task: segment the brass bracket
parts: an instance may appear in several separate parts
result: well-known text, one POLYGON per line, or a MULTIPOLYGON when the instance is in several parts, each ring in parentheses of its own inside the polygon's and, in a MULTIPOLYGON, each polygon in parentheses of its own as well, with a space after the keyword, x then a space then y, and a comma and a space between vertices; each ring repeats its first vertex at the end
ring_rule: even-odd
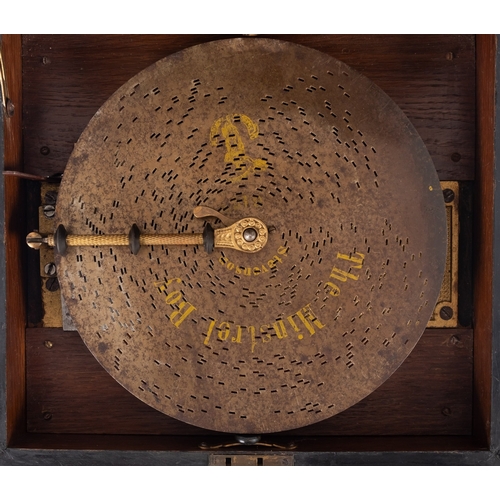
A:
POLYGON ((446 215, 447 219, 447 255, 444 275, 439 297, 430 320, 427 326, 429 328, 456 328, 458 325, 458 262, 459 232, 460 228, 459 221, 459 183, 455 181, 441 181, 441 186, 445 202, 446 215))
MULTIPOLYGON (((54 252, 52 248, 46 247, 40 249, 40 271, 42 290, 42 295, 43 316, 42 323, 44 327, 62 327, 62 315, 61 298, 54 260, 54 252)), ((42 182, 41 184, 41 194, 42 206, 39 207, 39 229, 50 234, 54 231, 54 217, 58 186, 42 182)))
MULTIPOLYGON (((47 246, 40 247, 40 260, 41 292, 43 312, 42 323, 43 327, 52 328, 58 328, 62 327, 66 331, 75 331, 76 329, 68 312, 63 301, 56 272, 54 249, 47 246)), ((55 228, 54 219, 55 207, 59 186, 57 183, 45 182, 41 182, 40 189, 42 204, 39 208, 39 229, 45 233, 49 234, 53 234, 55 228)))
MULTIPOLYGON (((427 328, 456 328, 458 324, 458 272, 459 218, 459 183, 455 181, 442 181, 441 185, 444 195, 447 220, 448 244, 445 272, 439 297, 432 315, 428 323, 427 328)), ((63 308, 61 304, 61 295, 58 288, 57 277, 51 274, 52 268, 50 264, 54 262, 54 252, 52 248, 46 247, 40 249, 40 271, 42 279, 42 298, 44 311, 43 322, 43 327, 63 327, 63 308)), ((50 210, 51 210, 50 196, 57 196, 58 184, 41 182, 41 194, 43 205, 39 210, 39 229, 46 234, 53 234, 55 229, 50 210)), ((70 317, 64 324, 65 329, 73 330, 70 317)))

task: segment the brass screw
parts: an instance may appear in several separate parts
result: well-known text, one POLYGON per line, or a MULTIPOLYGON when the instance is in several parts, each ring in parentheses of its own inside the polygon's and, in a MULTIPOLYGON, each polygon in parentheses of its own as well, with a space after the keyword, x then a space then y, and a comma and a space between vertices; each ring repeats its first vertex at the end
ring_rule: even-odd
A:
POLYGON ((47 341, 44 341, 44 346, 49 349, 51 349, 53 347, 53 343, 49 340, 45 340, 47 341))

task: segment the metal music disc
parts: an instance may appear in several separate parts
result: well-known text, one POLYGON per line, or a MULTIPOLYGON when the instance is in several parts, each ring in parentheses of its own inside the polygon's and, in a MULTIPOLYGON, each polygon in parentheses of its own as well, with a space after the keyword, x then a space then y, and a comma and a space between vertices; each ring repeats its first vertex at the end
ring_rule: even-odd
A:
MULTIPOLYGON (((56 259, 63 297, 86 345, 112 377, 148 405, 185 422, 210 429, 243 434, 275 432, 308 425, 341 412, 374 391, 397 369, 419 340, 438 296, 445 262, 446 224, 443 197, 432 161, 416 131, 395 103, 369 80, 341 62, 315 50, 275 40, 250 38, 219 41, 190 48, 161 60, 125 83, 95 114, 76 145, 65 172, 58 200, 56 218, 70 234, 126 234, 135 222, 143 234, 203 232, 204 221, 192 217, 195 206, 208 206, 235 220, 252 215, 272 227, 266 247, 255 254, 217 248, 208 255, 202 246, 144 247, 134 256, 127 247, 76 247, 56 259)), ((212 218, 214 228, 224 226, 212 218)))

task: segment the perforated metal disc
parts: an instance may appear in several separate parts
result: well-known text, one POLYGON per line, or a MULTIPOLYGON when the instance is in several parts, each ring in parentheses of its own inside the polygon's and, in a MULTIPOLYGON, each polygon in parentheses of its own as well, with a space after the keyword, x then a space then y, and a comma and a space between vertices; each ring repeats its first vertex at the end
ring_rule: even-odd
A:
POLYGON ((173 417, 201 427, 236 433, 266 433, 304 426, 337 414, 367 396, 393 373, 416 345, 430 316, 440 288, 445 259, 446 227, 443 197, 433 164, 418 134, 399 108, 373 83, 344 64, 320 52, 289 43, 255 38, 219 41, 194 47, 159 61, 127 82, 102 106, 83 133, 69 161, 60 190, 56 216, 70 234, 126 234, 134 222, 145 233, 201 233, 204 223, 192 216, 195 206, 209 206, 234 219, 255 216, 274 228, 264 249, 253 254, 217 249, 210 255, 201 247, 144 247, 134 257, 127 247, 73 247, 57 263, 63 297, 85 343, 111 376, 142 401, 173 417))

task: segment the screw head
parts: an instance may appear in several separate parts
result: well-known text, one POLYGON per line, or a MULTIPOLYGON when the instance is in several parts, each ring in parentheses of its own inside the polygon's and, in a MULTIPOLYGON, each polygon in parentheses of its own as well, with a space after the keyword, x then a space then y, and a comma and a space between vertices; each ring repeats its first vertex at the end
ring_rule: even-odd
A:
POLYGON ((59 290, 59 283, 57 278, 55 277, 52 277, 48 278, 45 284, 46 289, 51 292, 53 292, 59 290))
POLYGON ((42 146, 40 149, 40 153, 45 156, 47 156, 50 152, 50 151, 49 147, 45 146, 42 146))
POLYGON ((452 335, 450 338, 450 343, 455 346, 459 348, 465 347, 463 343, 457 335, 452 335))
POLYGON ((446 320, 446 321, 451 319, 453 316, 453 310, 451 307, 447 306, 443 306, 440 310, 440 315, 441 319, 446 320))
POLYGON ((13 102, 9 99, 7 99, 6 106, 6 112, 8 117, 12 117, 14 114, 15 110, 15 106, 13 102))
POLYGON ((45 340, 47 341, 44 341, 44 346, 49 349, 51 349, 53 347, 53 343, 49 340, 45 340))
POLYGON ((49 276, 54 276, 56 273, 56 267, 55 263, 51 262, 49 263, 47 263, 44 267, 44 272, 49 276))
POLYGON ((443 190, 443 195, 445 203, 450 203, 454 200, 455 194, 453 190, 448 188, 443 190))
POLYGON ((43 412, 42 415, 44 420, 48 421, 52 419, 52 414, 50 412, 46 411, 47 412, 43 412))
POLYGON ((452 412, 450 408, 448 407, 446 407, 441 410, 443 411, 441 411, 444 416, 450 416, 452 412))
POLYGON ((44 197, 44 203, 47 205, 55 205, 56 203, 58 194, 57 191, 47 191, 44 197))
POLYGON ((456 152, 451 155, 451 160, 454 162, 459 162, 461 159, 461 155, 458 153, 456 152))
POLYGON ((42 237, 38 232, 34 231, 28 234, 26 238, 26 242, 29 247, 34 249, 38 249, 41 247, 42 243, 42 237))
POLYGON ((43 208, 43 212, 45 217, 49 218, 53 218, 55 214, 55 206, 53 205, 45 205, 43 208))

